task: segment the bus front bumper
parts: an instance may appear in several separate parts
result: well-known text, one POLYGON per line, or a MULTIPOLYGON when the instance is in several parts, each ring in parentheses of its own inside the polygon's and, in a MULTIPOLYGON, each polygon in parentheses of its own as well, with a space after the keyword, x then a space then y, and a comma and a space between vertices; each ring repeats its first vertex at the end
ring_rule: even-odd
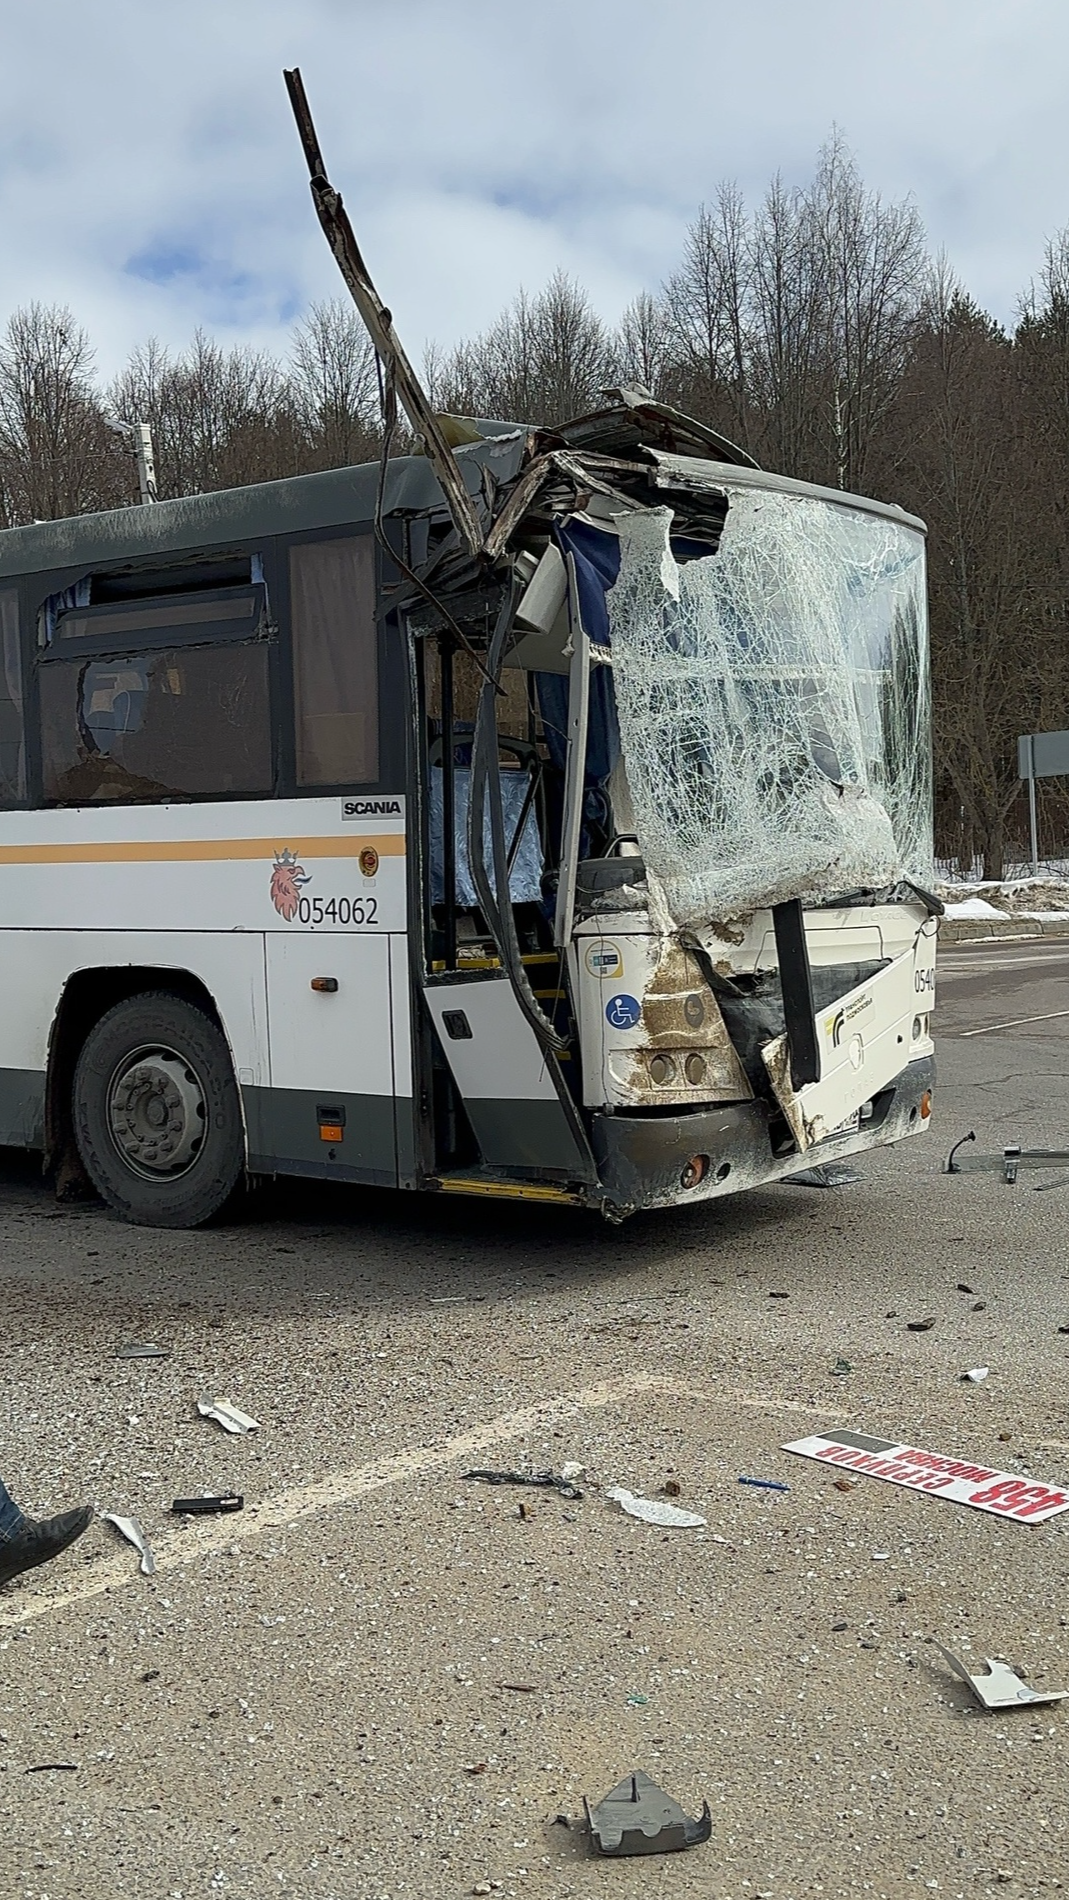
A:
POLYGON ((614 1219, 640 1210, 697 1203, 780 1180, 823 1163, 874 1147, 892 1144, 929 1126, 921 1101, 934 1090, 935 1056, 927 1056, 910 1063, 891 1085, 874 1098, 872 1115, 855 1129, 828 1137, 801 1154, 794 1146, 785 1154, 774 1154, 770 1137, 770 1108, 760 1101, 714 1106, 683 1115, 643 1116, 594 1114, 590 1140, 598 1166, 601 1209, 614 1219))

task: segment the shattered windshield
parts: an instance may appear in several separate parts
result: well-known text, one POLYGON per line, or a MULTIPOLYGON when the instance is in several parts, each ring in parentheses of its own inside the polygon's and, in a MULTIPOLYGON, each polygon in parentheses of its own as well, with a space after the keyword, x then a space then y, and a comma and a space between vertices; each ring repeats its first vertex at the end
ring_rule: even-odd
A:
POLYGON ((817 900, 892 885, 904 875, 930 882, 932 867, 931 754, 923 534, 903 520, 814 496, 727 481, 729 509, 718 554, 678 565, 669 547, 670 509, 616 515, 621 545, 620 572, 608 600, 621 743, 639 842, 677 924, 738 917, 790 898, 817 900))

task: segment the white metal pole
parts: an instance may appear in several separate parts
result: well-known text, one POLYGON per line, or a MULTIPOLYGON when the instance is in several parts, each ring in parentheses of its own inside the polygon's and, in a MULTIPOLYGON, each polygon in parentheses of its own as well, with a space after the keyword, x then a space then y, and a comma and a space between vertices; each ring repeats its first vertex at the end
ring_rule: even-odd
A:
POLYGON ((1028 778, 1031 844, 1033 876, 1039 878, 1038 850, 1037 811, 1034 746, 1034 735, 1030 735, 1028 741, 1028 752, 1029 774, 1028 778))
POLYGON ((155 503, 158 499, 152 439, 150 426, 145 422, 134 425, 134 438, 137 461, 141 501, 142 505, 155 503))

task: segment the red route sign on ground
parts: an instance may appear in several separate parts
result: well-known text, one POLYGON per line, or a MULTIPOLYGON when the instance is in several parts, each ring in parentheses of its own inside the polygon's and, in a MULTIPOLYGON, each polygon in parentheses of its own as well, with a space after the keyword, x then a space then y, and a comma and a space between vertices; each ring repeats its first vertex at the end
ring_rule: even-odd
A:
POLYGON ((882 1479, 907 1489, 934 1494, 960 1504, 1019 1522, 1039 1523, 1069 1508, 1069 1489, 903 1444, 845 1430, 815 1434, 787 1444, 780 1448, 847 1471, 882 1479))

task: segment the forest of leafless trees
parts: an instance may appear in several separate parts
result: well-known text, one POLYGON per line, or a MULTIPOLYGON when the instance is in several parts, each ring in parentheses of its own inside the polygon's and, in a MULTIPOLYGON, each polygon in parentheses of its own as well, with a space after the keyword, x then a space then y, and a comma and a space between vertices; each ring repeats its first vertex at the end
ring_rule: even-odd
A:
MULTIPOLYGON (((427 351, 424 377, 439 410, 549 423, 598 405, 607 387, 636 382, 744 445, 764 467, 901 504, 928 521, 939 856, 996 877, 1022 850, 1016 735, 1069 726, 1069 230, 1052 238, 1010 330, 993 320, 930 252, 913 204, 889 204, 867 188, 839 140, 831 141, 804 189, 775 182, 756 209, 725 185, 702 207, 688 231, 678 267, 657 290, 640 293, 614 329, 597 317, 580 284, 560 274, 538 293, 522 292, 486 331, 452 349, 427 351)), ((180 356, 146 342, 109 387, 97 376, 91 340, 69 311, 30 302, 12 315, 0 340, 0 526, 136 502, 138 477, 119 420, 151 423, 160 498, 368 460, 380 443, 376 363, 356 312, 339 301, 314 306, 296 329, 286 358, 220 344, 200 333, 180 356)), ((1069 857, 1069 806, 1050 788, 1043 801, 1045 855, 1069 857)))

